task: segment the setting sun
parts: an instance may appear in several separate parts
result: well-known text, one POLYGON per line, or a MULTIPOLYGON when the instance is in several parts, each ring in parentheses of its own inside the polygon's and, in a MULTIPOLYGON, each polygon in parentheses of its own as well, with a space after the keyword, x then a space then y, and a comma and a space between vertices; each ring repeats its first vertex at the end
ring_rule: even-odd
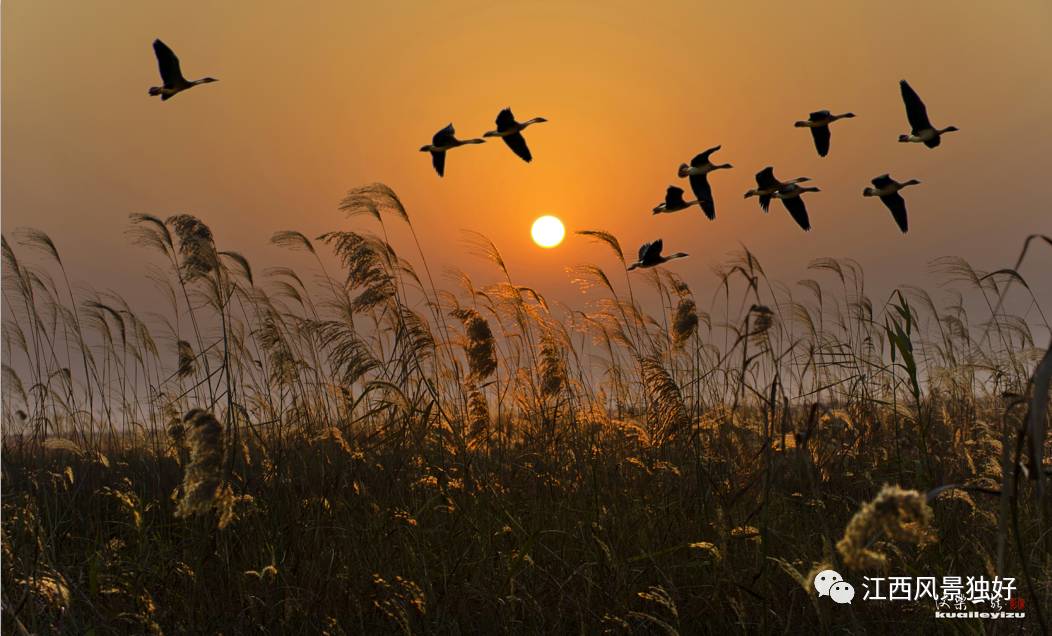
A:
POLYGON ((561 220, 554 216, 547 215, 537 218, 534 222, 531 229, 531 234, 534 241, 537 245, 546 248, 552 248, 557 246, 562 242, 565 235, 565 229, 561 220))

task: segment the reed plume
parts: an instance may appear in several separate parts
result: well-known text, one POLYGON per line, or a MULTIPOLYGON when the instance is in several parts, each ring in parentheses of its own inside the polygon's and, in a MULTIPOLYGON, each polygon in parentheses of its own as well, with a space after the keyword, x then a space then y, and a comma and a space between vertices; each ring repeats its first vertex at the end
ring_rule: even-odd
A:
POLYGON ((182 486, 183 494, 177 506, 175 516, 180 517, 187 517, 212 511, 220 503, 222 478, 221 473, 224 450, 224 437, 222 427, 212 414, 199 409, 195 409, 188 412, 182 420, 189 429, 186 437, 190 453, 190 460, 184 470, 182 486))
POLYGON ((683 298, 678 301, 673 319, 672 329, 673 343, 678 347, 682 347, 690 337, 696 333, 699 321, 695 301, 689 298, 683 298))
POLYGON ((490 376, 496 369, 495 344, 493 335, 488 321, 479 314, 476 310, 468 308, 461 308, 450 312, 452 316, 462 321, 464 325, 466 341, 464 347, 471 373, 476 380, 482 380, 490 376))
POLYGON ((678 386, 661 363, 653 358, 643 358, 639 360, 643 376, 643 381, 650 406, 653 425, 651 437, 658 440, 666 440, 688 425, 688 413, 678 386))
POLYGON ((883 536, 895 540, 918 543, 925 539, 933 518, 933 513, 926 500, 925 495, 915 490, 906 490, 897 486, 885 485, 873 500, 864 504, 853 517, 846 527, 843 537, 837 544, 837 549, 846 565, 857 570, 870 569, 881 570, 887 566, 888 556, 872 547, 883 536))
POLYGON ((179 243, 179 252, 182 257, 182 268, 184 280, 189 281, 205 276, 217 269, 219 264, 217 253, 210 228, 194 216, 186 214, 170 216, 166 221, 174 231, 179 243))

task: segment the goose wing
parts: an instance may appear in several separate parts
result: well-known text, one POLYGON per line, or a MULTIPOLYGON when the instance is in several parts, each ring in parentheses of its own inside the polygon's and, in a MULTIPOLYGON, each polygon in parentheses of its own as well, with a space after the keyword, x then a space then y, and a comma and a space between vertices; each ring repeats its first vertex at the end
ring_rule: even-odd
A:
POLYGON ((658 239, 650 243, 646 243, 640 248, 639 255, 639 262, 644 263, 649 262, 659 257, 663 248, 663 239, 658 239))
POLYGON ((761 195, 759 198, 759 203, 763 212, 766 213, 769 211, 769 206, 772 199, 771 195, 761 195))
POLYGON ((755 177, 757 184, 760 189, 768 189, 782 186, 780 182, 774 177, 774 170, 773 166, 769 166, 758 172, 755 177))
POLYGON ((186 82, 181 72, 179 59, 169 47, 159 39, 155 39, 153 43, 153 47, 158 63, 159 69, 163 84, 167 87, 173 87, 186 82))
POLYGON ((453 124, 451 123, 433 135, 432 145, 440 147, 445 147, 455 140, 455 130, 453 124))
POLYGON ((806 231, 810 231, 811 227, 805 204, 801 196, 796 196, 782 199, 782 202, 789 213, 801 228, 806 231))
POLYGON ((874 178, 871 182, 876 188, 881 189, 885 187, 894 183, 889 174, 884 174, 874 178))
POLYGON ((683 202, 683 195, 684 191, 680 188, 676 186, 668 186, 666 192, 665 201, 666 207, 679 207, 683 202))
POLYGON ((496 123, 498 131, 503 131, 513 127, 517 123, 509 106, 500 111, 496 119, 496 123))
POLYGON ((432 161, 433 166, 437 173, 440 177, 444 176, 444 172, 446 153, 445 151, 431 151, 432 161))
POLYGON ((711 220, 715 220, 715 208, 710 185, 707 180, 707 175, 701 174, 699 175, 690 175, 689 182, 693 192, 707 218, 711 220))
POLYGON ((906 108, 907 116, 909 122, 913 133, 916 134, 922 130, 928 129, 932 127, 928 117, 925 105, 919 96, 905 80, 901 80, 900 85, 902 97, 906 108))
POLYGON ((693 167, 698 167, 709 163, 711 154, 721 149, 721 145, 719 145, 708 149, 697 155, 691 160, 690 165, 693 167))
MULTIPOLYGON (((768 166, 756 174, 756 181, 759 189, 764 190, 781 187, 781 183, 774 177, 774 170, 772 166, 768 166)), ((760 207, 765 213, 768 212, 772 196, 770 195, 760 195, 759 199, 760 207)))
POLYGON ((524 137, 521 133, 517 132, 503 137, 505 144, 520 158, 527 162, 532 161, 532 155, 528 147, 524 137))
POLYGON ((891 213, 900 230, 904 233, 908 233, 908 220, 905 202, 902 196, 898 192, 880 197, 881 201, 887 206, 891 213))
POLYGON ((816 149, 820 157, 824 157, 829 153, 831 133, 828 125, 809 128, 813 137, 816 149))

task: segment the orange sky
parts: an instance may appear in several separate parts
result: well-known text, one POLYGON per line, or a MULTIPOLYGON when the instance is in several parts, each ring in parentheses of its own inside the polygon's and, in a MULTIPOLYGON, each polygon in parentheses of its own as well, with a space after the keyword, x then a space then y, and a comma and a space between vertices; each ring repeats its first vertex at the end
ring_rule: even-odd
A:
MULTIPOLYGON (((925 281, 928 259, 955 253, 988 270, 1011 265, 1027 233, 1052 233, 1045 183, 1052 149, 1051 5, 1045 0, 999 4, 962 2, 760 2, 450 3, 66 2, 7 0, 2 4, 2 231, 30 224, 50 233, 79 279, 122 290, 141 275, 144 256, 121 235, 130 212, 197 214, 212 227, 222 248, 242 251, 259 267, 290 258, 266 242, 274 230, 296 229, 312 235, 349 226, 335 205, 347 188, 377 180, 391 185, 406 203, 434 270, 455 266, 479 273, 488 269, 462 253, 461 228, 490 236, 519 280, 561 299, 573 298, 564 266, 590 261, 610 266, 606 251, 572 234, 558 250, 540 250, 529 239, 529 223, 540 214, 560 215, 570 229, 602 228, 614 232, 631 253, 643 241, 663 236, 668 249, 692 254, 672 267, 698 288, 712 287, 710 267, 744 242, 773 276, 791 284, 814 256, 854 256, 876 286, 925 281), (521 120, 541 114, 550 120, 527 134, 536 160, 527 166, 498 142, 452 151, 442 180, 418 148, 450 120, 464 137, 490 130, 497 111, 507 104, 521 120), (717 158, 736 167, 711 176, 719 218, 709 223, 697 210, 654 218, 650 213, 683 160, 716 143, 724 146, 717 158), (807 174, 824 190, 807 199, 815 231, 804 235, 776 202, 767 217, 742 196, 757 170, 772 163, 782 178, 807 174), (897 85, 905 77, 926 101, 934 124, 961 128, 936 150, 895 142, 907 127, 897 85), (145 92, 159 81, 150 42, 160 36, 176 51, 189 78, 211 75, 221 80, 162 103, 145 92), (859 196, 871 177, 886 172, 925 183, 907 192, 912 232, 903 238, 880 203, 859 196), (831 156, 817 158, 809 134, 791 123, 818 108, 855 111, 858 118, 834 125, 831 156)), ((1046 249, 1023 268, 1031 279, 1052 265, 1046 249)), ((1034 285, 1052 292, 1047 276, 1034 285)))

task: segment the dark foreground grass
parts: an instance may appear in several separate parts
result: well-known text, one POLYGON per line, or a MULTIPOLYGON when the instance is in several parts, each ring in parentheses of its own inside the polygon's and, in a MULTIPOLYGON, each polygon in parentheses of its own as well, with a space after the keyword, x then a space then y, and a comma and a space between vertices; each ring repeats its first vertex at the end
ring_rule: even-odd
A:
MULTIPOLYGON (((935 621, 932 603, 860 602, 845 607, 814 597, 805 585, 811 570, 835 567, 857 584, 874 570, 848 568, 835 546, 858 508, 888 482, 927 487, 952 482, 998 490, 1001 452, 996 429, 977 419, 962 431, 937 418, 924 456, 912 436, 900 431, 898 459, 886 412, 818 414, 808 443, 766 446, 758 412, 707 420, 684 442, 648 447, 631 426, 609 421, 577 432, 577 443, 546 448, 511 448, 501 458, 484 452, 451 453, 440 436, 423 441, 417 453, 343 436, 337 429, 285 439, 279 452, 254 443, 240 449, 229 523, 220 530, 217 512, 184 519, 175 517, 182 472, 174 446, 157 453, 144 444, 102 455, 63 448, 43 449, 7 438, 4 450, 4 632, 15 633, 15 618, 31 632, 110 633, 629 633, 793 632, 805 627, 857 632, 990 630, 990 621, 935 621)), ((871 548, 887 558, 886 573, 904 576, 1015 576, 1022 588, 1022 563, 1011 545, 999 555, 998 496, 952 489, 934 498, 932 523, 914 522, 918 542, 872 537, 871 548)), ((1049 577, 1033 520, 1019 529, 1040 596, 1048 594, 1049 577)), ((1035 518, 1024 485, 1022 518, 1035 518)), ((806 431, 810 413, 802 412, 791 428, 806 431)), ((950 404, 934 404, 950 419, 958 415, 950 404)), ((1038 630, 1033 618, 1023 630, 1038 630)))

